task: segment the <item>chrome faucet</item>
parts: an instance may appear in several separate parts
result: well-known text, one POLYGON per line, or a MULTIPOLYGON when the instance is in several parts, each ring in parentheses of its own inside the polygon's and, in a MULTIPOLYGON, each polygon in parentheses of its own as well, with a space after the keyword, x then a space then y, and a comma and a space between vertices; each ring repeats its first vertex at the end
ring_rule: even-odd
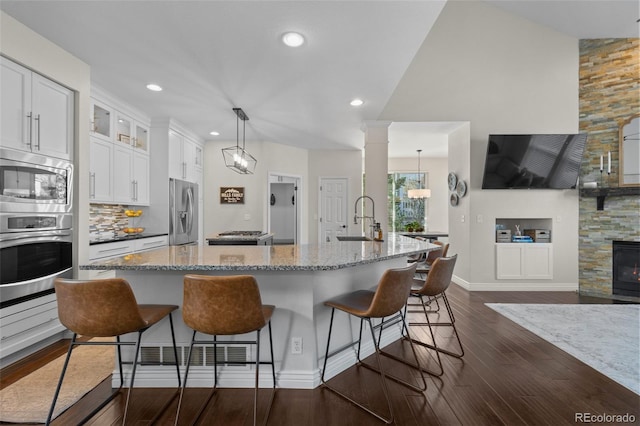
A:
POLYGON ((354 224, 358 224, 358 219, 371 219, 371 226, 370 224, 371 229, 372 239, 375 226, 375 203, 373 199, 369 196, 363 195, 356 199, 355 203, 355 207, 354 224), (359 201, 366 198, 370 200, 372 205, 372 216, 366 216, 366 209, 363 205, 363 216, 358 216, 358 205, 359 201))

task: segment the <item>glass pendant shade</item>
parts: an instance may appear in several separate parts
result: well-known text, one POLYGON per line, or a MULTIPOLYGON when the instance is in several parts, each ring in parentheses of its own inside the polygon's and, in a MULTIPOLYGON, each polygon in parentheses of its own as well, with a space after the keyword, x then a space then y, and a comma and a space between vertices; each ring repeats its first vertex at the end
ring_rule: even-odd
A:
POLYGON ((430 189, 411 189, 409 190, 408 191, 408 198, 416 199, 423 198, 428 198, 432 195, 430 189))

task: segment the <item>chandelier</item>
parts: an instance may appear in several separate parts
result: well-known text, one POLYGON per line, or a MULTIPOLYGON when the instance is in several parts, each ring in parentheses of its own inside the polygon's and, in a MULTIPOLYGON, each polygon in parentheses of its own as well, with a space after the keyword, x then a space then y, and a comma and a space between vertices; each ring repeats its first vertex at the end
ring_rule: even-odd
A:
POLYGON ((232 108, 236 115, 237 129, 236 145, 228 148, 223 148, 222 152, 226 167, 240 174, 253 174, 257 163, 257 160, 245 150, 245 122, 250 119, 241 108, 232 108), (242 147, 240 147, 239 142, 240 127, 239 125, 241 119, 242 121, 242 147))
POLYGON ((417 149, 418 155, 418 189, 412 189, 408 190, 408 198, 415 199, 421 199, 428 198, 432 195, 430 189, 421 189, 420 163, 420 157, 421 149, 417 149))

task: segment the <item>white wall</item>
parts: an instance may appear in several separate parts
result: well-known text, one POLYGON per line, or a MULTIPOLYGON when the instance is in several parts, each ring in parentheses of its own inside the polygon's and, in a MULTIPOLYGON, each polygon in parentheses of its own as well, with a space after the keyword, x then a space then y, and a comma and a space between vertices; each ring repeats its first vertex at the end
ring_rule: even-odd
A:
MULTIPOLYGON (((449 195, 447 186, 448 162, 448 158, 421 158, 420 164, 421 172, 427 173, 427 186, 431 191, 431 196, 427 201, 427 231, 435 231, 448 232, 449 227, 448 210, 449 195)), ((415 158, 390 158, 388 161, 388 169, 389 173, 417 173, 417 154, 415 158)))
POLYGON ((302 208, 300 243, 306 243, 308 236, 305 209, 308 197, 307 183, 307 150, 274 143, 246 142, 246 150, 258 160, 254 174, 241 175, 225 167, 221 149, 226 147, 235 145, 235 141, 229 142, 210 141, 205 144, 204 153, 204 237, 218 232, 232 230, 267 230, 267 211, 269 204, 269 173, 298 176, 302 179, 298 192, 302 208), (239 186, 245 188, 245 203, 241 205, 221 205, 219 201, 219 190, 221 186, 239 186))
POLYGON ((470 174, 463 177, 469 181, 470 193, 450 217, 450 232, 454 232, 454 222, 470 228, 467 233, 458 235, 462 240, 451 239, 452 250, 457 251, 456 246, 469 244, 469 273, 458 271, 473 289, 507 288, 511 284, 517 286, 524 283, 506 283, 495 279, 494 227, 496 217, 553 218, 554 278, 551 282, 531 282, 530 288, 548 287, 558 289, 577 288, 578 226, 578 191, 535 190, 491 191, 480 190, 488 133, 561 133, 578 131, 578 40, 522 19, 482 2, 472 1, 455 1, 447 4, 384 110, 379 119, 397 121, 470 121, 470 174), (461 222, 461 214, 465 214, 465 222, 461 222))
POLYGON ((74 164, 75 168, 74 187, 74 256, 75 274, 78 274, 77 265, 88 261, 88 250, 80 250, 80 247, 87 248, 89 239, 89 129, 89 121, 90 69, 88 65, 58 46, 52 43, 3 12, 0 12, 0 53, 5 56, 75 91, 75 131, 74 164))

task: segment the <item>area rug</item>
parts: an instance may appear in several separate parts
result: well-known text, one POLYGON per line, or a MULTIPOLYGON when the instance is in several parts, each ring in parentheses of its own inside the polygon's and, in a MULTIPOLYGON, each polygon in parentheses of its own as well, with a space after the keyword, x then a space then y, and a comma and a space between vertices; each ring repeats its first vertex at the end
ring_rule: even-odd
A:
MULTIPOLYGON (((0 421, 15 423, 45 423, 64 362, 65 354, 3 389, 0 392, 0 421)), ((81 346, 74 349, 66 375, 59 395, 54 414, 55 418, 94 388, 113 372, 115 361, 115 351, 114 346, 81 346)))
POLYGON ((634 392, 640 395, 640 304, 611 304, 605 305, 591 304, 513 304, 486 303, 487 306, 571 355, 634 392))

